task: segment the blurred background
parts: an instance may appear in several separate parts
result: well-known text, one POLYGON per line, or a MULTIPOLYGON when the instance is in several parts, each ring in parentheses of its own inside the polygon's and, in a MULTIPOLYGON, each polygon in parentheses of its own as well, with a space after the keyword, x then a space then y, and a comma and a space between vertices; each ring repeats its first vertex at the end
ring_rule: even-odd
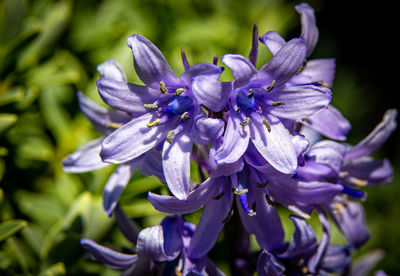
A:
MULTIPOLYGON (((253 23, 258 22, 260 35, 273 29, 287 39, 300 35, 300 18, 293 7, 301 1, 257 0, 244 1, 236 0, 141 0, 133 1, 111 0, 62 1, 50 0, 0 0, 0 275, 119 275, 118 271, 107 269, 90 259, 79 243, 80 238, 90 238, 119 250, 127 250, 132 247, 119 231, 112 220, 104 214, 101 203, 102 190, 107 178, 116 168, 112 166, 93 172, 75 175, 62 172, 61 160, 80 146, 99 136, 78 108, 76 92, 80 91, 101 105, 94 82, 99 78, 95 66, 111 58, 117 60, 124 69, 130 82, 139 82, 134 71, 130 49, 126 45, 126 38, 135 33, 143 34, 160 49, 178 75, 183 72, 179 49, 184 48, 190 63, 211 62, 214 56, 228 53, 249 54, 253 23)), ((399 56, 395 38, 395 9, 381 1, 378 5, 359 5, 350 1, 307 1, 316 11, 320 39, 316 49, 310 58, 336 58, 337 72, 333 88, 333 103, 353 125, 347 143, 355 145, 379 123, 386 109, 399 107, 396 99, 398 67, 395 62, 399 56)), ((400 275, 400 216, 400 162, 399 131, 397 130, 374 156, 378 158, 389 158, 395 170, 394 181, 387 185, 367 189, 368 195, 365 205, 368 226, 372 235, 370 240, 354 257, 379 249, 385 255, 374 269, 383 269, 390 275, 400 275)), ((165 186, 153 178, 144 178, 136 173, 122 196, 121 205, 128 215, 143 227, 159 223, 163 216, 152 208, 146 199, 147 191, 165 192, 165 186)), ((209 256, 229 274, 224 257, 223 233, 209 256)), ((271 57, 266 47, 259 44, 258 68, 271 57)), ((345 241, 337 231, 333 232, 333 242, 339 244, 345 241)), ((200 214, 194 214, 186 219, 196 222, 200 214)), ((290 237, 290 222, 284 222, 290 237)), ((320 233, 319 225, 315 223, 316 232, 320 233)), ((227 69, 224 78, 231 78, 227 69)))

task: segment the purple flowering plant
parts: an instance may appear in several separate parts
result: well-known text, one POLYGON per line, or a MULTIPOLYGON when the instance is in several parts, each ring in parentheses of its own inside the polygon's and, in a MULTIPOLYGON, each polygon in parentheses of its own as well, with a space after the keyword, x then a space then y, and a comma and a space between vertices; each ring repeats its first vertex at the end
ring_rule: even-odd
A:
POLYGON ((218 65, 218 58, 214 56, 211 63, 190 64, 183 49, 181 54, 184 73, 177 76, 157 47, 142 35, 135 34, 127 38, 127 45, 132 50, 135 72, 143 84, 129 83, 120 65, 115 60, 108 60, 97 67, 100 77, 96 84, 101 98, 110 108, 101 107, 82 94, 78 93, 79 106, 85 115, 103 136, 84 145, 63 160, 64 171, 72 173, 88 172, 114 164, 118 165, 104 186, 103 203, 106 214, 114 217, 121 231, 134 246, 131 253, 118 252, 85 238, 81 240, 82 246, 98 261, 112 268, 124 270, 123 275, 225 275, 208 256, 223 231, 236 233, 231 249, 230 268, 233 275, 318 275, 362 275, 352 266, 351 254, 368 241, 370 235, 366 225, 362 202, 368 197, 365 188, 390 182, 394 174, 388 159, 376 159, 369 156, 385 142, 396 127, 396 109, 385 112, 383 119, 369 135, 355 146, 344 143, 352 125, 331 103, 332 87, 335 71, 335 59, 306 60, 316 47, 319 35, 314 10, 304 2, 295 7, 301 18, 302 27, 300 36, 287 41, 276 32, 270 31, 259 37, 257 25, 253 29, 252 48, 248 57, 237 54, 224 54, 220 60, 232 73, 233 81, 220 81, 225 68, 218 65), (144 176, 155 176, 168 187, 169 192, 162 194, 148 192, 148 200, 157 211, 167 214, 159 224, 141 230, 124 213, 118 201, 130 179, 137 170, 144 176), (267 47, 273 57, 258 69, 256 67, 259 41, 267 47), (340 245, 331 244, 331 224, 335 224, 348 243, 340 245), (321 238, 317 236, 308 222, 313 213, 317 214, 322 230, 321 238), (290 241, 285 241, 285 230, 282 222, 290 219, 295 229, 290 241), (191 182, 191 162, 196 162, 202 183, 191 182), (185 220, 185 216, 200 210, 202 216, 196 225, 185 220), (255 236, 257 252, 250 248, 250 236, 255 236), (287 217, 278 212, 283 207, 293 214, 287 217))

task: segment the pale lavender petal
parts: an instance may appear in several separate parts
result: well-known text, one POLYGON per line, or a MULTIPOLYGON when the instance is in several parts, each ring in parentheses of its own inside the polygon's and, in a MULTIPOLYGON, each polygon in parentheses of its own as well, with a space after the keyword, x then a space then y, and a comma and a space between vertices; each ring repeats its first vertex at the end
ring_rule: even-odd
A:
POLYGON ((152 104, 159 96, 160 92, 154 89, 144 86, 123 82, 107 79, 101 79, 97 81, 97 85, 99 93, 104 102, 110 106, 118 110, 124 111, 130 113, 145 113, 150 110, 144 107, 145 104, 152 104))
POLYGON ((236 161, 243 155, 247 148, 249 141, 249 129, 248 125, 241 125, 242 121, 241 116, 231 109, 229 113, 230 114, 224 135, 223 145, 217 150, 215 157, 217 164, 225 164, 232 163, 236 161))
POLYGON ((121 124, 126 122, 130 120, 131 116, 129 114, 115 110, 107 109, 100 106, 85 96, 80 92, 77 93, 80 108, 84 115, 89 119, 96 129, 98 131, 103 134, 107 134, 116 128, 111 127, 115 124, 121 124))
POLYGON ((207 144, 212 142, 219 137, 221 137, 223 133, 225 124, 223 120, 215 118, 206 118, 206 114, 201 110, 195 118, 195 122, 191 131, 192 135, 191 136, 194 142, 198 144, 207 144))
POLYGON ((318 163, 312 160, 307 160, 303 166, 299 166, 298 170, 297 171, 296 178, 305 181, 311 181, 322 180, 323 178, 330 177, 337 177, 337 172, 336 172, 329 166, 325 164, 318 163))
POLYGON ((163 196, 159 195, 149 192, 148 199, 155 209, 161 212, 165 213, 178 215, 191 213, 197 211, 213 197, 216 196, 222 184, 223 178, 209 178, 202 183, 196 188, 192 191, 189 194, 186 201, 180 200, 173 196, 163 196))
POLYGON ((103 206, 105 211, 108 216, 111 216, 116 205, 124 189, 128 183, 130 179, 142 162, 144 157, 140 156, 131 162, 119 165, 115 172, 110 176, 104 188, 103 195, 103 206))
POLYGON ((180 200, 186 200, 189 194, 190 180, 190 165, 193 142, 185 131, 181 131, 181 132, 173 136, 172 141, 165 140, 162 153, 162 161, 164 172, 165 178, 168 186, 173 195, 180 200))
POLYGON ((138 235, 137 248, 137 253, 140 258, 147 258, 153 260, 166 261, 166 255, 164 249, 164 239, 162 227, 161 225, 156 225, 151 227, 143 229, 138 235))
POLYGON ((260 254, 257 261, 257 271, 259 276, 279 276, 284 275, 285 268, 283 264, 277 259, 272 254, 265 250, 263 250, 260 254))
POLYGON ((152 149, 166 138, 169 130, 173 129, 177 124, 177 120, 171 119, 165 123, 157 126, 149 127, 148 124, 154 121, 158 117, 154 114, 148 113, 133 120, 119 128, 103 139, 101 155, 104 162, 113 163, 124 163, 131 160, 152 149))
POLYGON ((290 79, 290 83, 297 84, 318 83, 325 86, 332 87, 335 74, 336 65, 335 63, 335 59, 331 58, 329 59, 316 59, 308 61, 304 69, 298 74, 294 76, 290 79))
POLYGON ((318 29, 316 25, 316 20, 314 10, 306 3, 302 3, 300 4, 295 6, 295 7, 297 11, 301 16, 302 30, 301 35, 305 40, 307 44, 307 56, 309 56, 313 51, 317 43, 319 35, 319 33, 318 29))
POLYGON ((300 68, 303 64, 306 57, 306 52, 307 48, 303 38, 296 39, 291 40, 285 44, 267 64, 262 67, 259 71, 259 78, 265 78, 270 79, 270 81, 275 80, 276 85, 282 85, 286 83, 300 68))
POLYGON ((158 88, 160 82, 163 81, 169 85, 178 85, 182 82, 175 74, 171 68, 158 48, 151 42, 146 38, 138 34, 135 34, 127 38, 127 45, 132 49, 132 53, 134 58, 134 64, 135 70, 138 76, 143 83, 154 88, 158 88))
POLYGON ((89 239, 81 239, 80 242, 83 247, 88 251, 100 262, 113 268, 126 268, 134 264, 138 261, 138 256, 131 254, 123 254, 102 246, 89 239))
POLYGON ((346 151, 346 145, 342 144, 329 140, 323 140, 316 143, 306 155, 313 160, 318 163, 324 164, 330 167, 338 173, 341 169, 344 158, 346 151))
POLYGON ((86 172, 99 169, 105 167, 109 165, 108 163, 104 163, 100 158, 101 144, 104 138, 105 137, 100 137, 100 138, 93 140, 86 144, 80 147, 73 153, 62 160, 63 168, 64 171, 70 173, 79 173, 86 172))
POLYGON ((221 111, 226 105, 229 99, 229 96, 232 91, 233 87, 233 82, 222 82, 208 76, 197 76, 192 81, 192 91, 195 97, 198 102, 198 104, 202 104, 206 107, 215 112, 221 111))
POLYGON ((331 139, 342 141, 347 140, 347 135, 351 129, 351 125, 349 121, 334 107, 329 104, 327 109, 321 111, 302 121, 302 123, 327 137, 331 139))
POLYGON ((118 63, 118 62, 112 59, 111 59, 104 62, 97 66, 97 68, 96 68, 99 73, 100 77, 103 78, 110 79, 123 82, 126 82, 127 80, 126 76, 123 69, 122 68, 118 63))
POLYGON ((272 55, 276 55, 279 50, 286 44, 286 42, 277 32, 273 31, 269 31, 259 38, 260 42, 261 42, 266 45, 272 54, 272 55))
POLYGON ((230 212, 232 205, 232 192, 229 183, 225 183, 224 188, 224 195, 220 198, 216 200, 210 200, 206 205, 191 241, 187 251, 188 256, 192 258, 197 259, 205 256, 208 252, 214 245, 220 233, 224 226, 224 221, 230 212))
POLYGON ((270 124, 270 132, 263 123, 260 115, 253 111, 252 118, 252 122, 250 123, 252 134, 251 140, 254 145, 267 162, 277 170, 285 174, 295 174, 297 167, 297 155, 290 135, 285 127, 278 121, 270 119, 272 118, 267 119, 270 124))
POLYGON ((217 139, 213 144, 212 142, 209 152, 209 156, 210 176, 213 177, 224 176, 228 176, 235 173, 240 171, 243 169, 244 163, 243 158, 239 158, 236 162, 220 165, 216 163, 215 158, 218 148, 222 146, 223 140, 222 136, 221 138, 217 139))
POLYGON ((382 120, 368 136, 355 146, 349 149, 349 150, 346 154, 346 159, 354 159, 369 155, 376 151, 389 137, 395 129, 397 125, 396 121, 397 113, 397 109, 391 109, 386 111, 382 120))
POLYGON ((387 158, 382 160, 369 157, 363 157, 358 159, 354 160, 342 168, 342 171, 348 172, 349 175, 347 180, 351 183, 353 177, 363 180, 367 181, 366 186, 374 186, 391 182, 393 178, 393 168, 387 158))
POLYGON ((253 64, 246 58, 240 55, 234 54, 227 54, 222 57, 222 61, 226 66, 230 68, 233 76, 235 80, 235 87, 238 87, 243 85, 250 81, 251 79, 257 75, 257 70, 253 64))
POLYGON ((217 80, 218 79, 225 68, 224 67, 220 67, 214 64, 208 63, 199 63, 192 66, 184 72, 181 76, 182 79, 186 81, 187 84, 191 84, 193 78, 197 77, 198 76, 206 76, 211 79, 217 80))
POLYGON ((190 65, 186 56, 185 52, 183 48, 181 48, 181 57, 183 66, 185 71, 187 71, 190 67, 190 65))
POLYGON ((274 102, 284 102, 284 105, 271 106, 268 112, 276 117, 296 120, 300 120, 303 118, 311 116, 316 113, 325 110, 331 101, 331 92, 329 88, 320 86, 310 85, 285 87, 281 93, 270 93, 268 99, 274 102))
MULTIPOLYGON (((344 272, 348 268, 351 263, 350 251, 348 247, 349 246, 338 246, 332 245, 328 247, 324 257, 322 260, 320 265, 322 270, 323 270, 330 273, 335 273, 340 274, 344 272)), ((345 274, 348 275, 350 274, 345 274)))

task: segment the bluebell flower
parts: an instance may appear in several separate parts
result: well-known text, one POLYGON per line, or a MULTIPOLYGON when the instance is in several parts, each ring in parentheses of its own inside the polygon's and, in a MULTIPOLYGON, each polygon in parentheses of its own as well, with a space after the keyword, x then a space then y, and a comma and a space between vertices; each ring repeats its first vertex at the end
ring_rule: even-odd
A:
POLYGON ((136 252, 128 253, 121 253, 100 245, 89 239, 81 239, 81 243, 84 248, 100 262, 114 269, 123 269, 125 275, 144 275, 148 273, 161 273, 164 275, 171 275, 174 273, 180 273, 183 275, 204 275, 205 272, 215 275, 224 275, 207 256, 203 255, 196 258, 190 258, 188 254, 188 250, 194 235, 197 230, 195 225, 184 221, 181 216, 168 216, 163 219, 160 224, 140 230, 137 230, 119 207, 115 208, 117 220, 122 231, 126 236, 136 247, 136 252))
MULTIPOLYGON (((340 140, 346 140, 346 137, 351 128, 350 122, 342 115, 338 109, 330 104, 326 109, 316 113, 314 115, 302 118, 298 122, 318 132, 331 139, 340 140)), ((324 86, 328 87, 332 87, 335 73, 335 59, 331 58, 322 58, 324 59, 305 60, 300 71, 287 81, 287 86, 295 86, 312 84, 324 86)), ((319 32, 316 23, 315 13, 312 7, 305 3, 301 3, 295 7, 297 12, 301 15, 301 19, 302 27, 300 36, 305 40, 307 47, 306 57, 309 57, 314 50, 318 40, 319 32)), ((272 54, 276 55, 279 50, 287 43, 276 31, 270 31, 261 36, 259 40, 266 45, 272 54)))
MULTIPOLYGON (((254 145, 263 157, 275 168, 283 173, 294 174, 297 168, 297 161, 294 147, 291 141, 291 136, 283 122, 288 119, 294 120, 309 116, 326 108, 330 101, 331 95, 329 88, 315 85, 307 85, 292 87, 284 85, 299 70, 306 56, 307 47, 303 38, 292 40, 285 44, 269 62, 257 70, 253 64, 244 56, 229 54, 222 57, 222 62, 231 69, 235 80, 228 105, 227 124, 224 136, 224 141, 216 156, 216 163, 221 164, 234 163, 245 153, 250 141, 254 145)), ((198 90, 202 92, 214 83, 216 93, 222 93, 217 87, 225 87, 217 80, 204 77, 195 79, 193 85, 198 90)))
MULTIPOLYGON (((111 165, 102 161, 100 157, 101 145, 105 136, 109 134, 123 124, 132 120, 133 116, 126 112, 118 110, 107 109, 98 105, 79 92, 78 95, 79 106, 84 114, 91 122, 97 131, 104 135, 78 148, 75 152, 63 159, 63 170, 70 173, 79 173, 91 171, 111 165)), ((136 170, 138 169, 142 175, 148 176, 153 175, 157 176, 161 181, 165 182, 161 162, 161 155, 156 150, 152 150, 128 162, 121 164, 109 178, 104 188, 103 199, 103 206, 107 215, 111 216, 119 198, 123 190, 136 170)), ((111 80, 125 82, 126 78, 124 71, 115 60, 108 60, 97 67, 101 79, 106 80, 111 80)))
MULTIPOLYGON (((220 119, 208 118, 199 105, 207 102, 213 111, 219 111, 227 100, 224 93, 212 93, 212 95, 205 95, 195 92, 192 88, 192 79, 205 75, 216 80, 224 69, 213 64, 207 63, 202 63, 191 66, 184 60, 185 71, 180 78, 176 76, 159 50, 148 40, 141 35, 135 34, 127 39, 128 46, 132 49, 135 69, 138 76, 145 85, 140 85, 109 79, 100 79, 97 83, 100 95, 106 103, 116 109, 137 115, 135 118, 124 124, 106 137, 102 143, 101 158, 105 162, 118 164, 128 162, 157 147, 162 150, 162 162, 165 179, 170 190, 177 198, 184 200, 188 196, 190 184, 190 161, 193 143, 206 143, 211 140, 223 130, 223 123, 220 119)), ((225 88, 229 91, 229 83, 225 88)))

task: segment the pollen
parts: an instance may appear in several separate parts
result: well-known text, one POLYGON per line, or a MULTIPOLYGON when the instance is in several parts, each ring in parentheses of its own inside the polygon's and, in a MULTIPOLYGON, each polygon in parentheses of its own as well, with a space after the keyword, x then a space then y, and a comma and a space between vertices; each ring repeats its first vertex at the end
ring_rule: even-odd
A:
POLYGON ((269 131, 267 132, 271 132, 271 127, 269 123, 265 118, 263 121, 263 123, 267 129, 269 131))
POLYGON ((235 194, 239 195, 244 194, 248 192, 248 189, 247 188, 242 190, 235 189, 234 192, 235 194))
POLYGON ((241 122, 240 125, 245 126, 249 124, 251 120, 250 117, 246 117, 246 121, 245 122, 241 122))
POLYGON ((144 107, 150 109, 156 109, 159 107, 155 104, 144 104, 144 107))
POLYGON ((181 116, 181 119, 185 121, 190 119, 190 116, 187 116, 188 112, 184 112, 181 116))
POLYGON ((341 203, 337 202, 335 204, 336 209, 334 210, 333 211, 334 214, 341 214, 343 211, 343 205, 341 203))
POLYGON ((182 93, 186 91, 187 90, 183 88, 179 88, 175 90, 175 95, 178 96, 182 93))
POLYGON ((164 94, 167 94, 168 91, 167 90, 165 86, 165 85, 164 81, 160 81, 159 87, 160 91, 164 94))
POLYGON ((275 101, 271 103, 273 107, 274 106, 278 106, 283 105, 286 103, 282 101, 275 101))
POLYGON ((275 82, 276 84, 275 80, 271 80, 273 81, 271 83, 266 89, 267 94, 269 92, 275 87, 275 82))
POLYGON ((117 129, 122 126, 121 125, 120 123, 116 123, 112 122, 114 123, 110 123, 106 125, 106 127, 111 128, 117 129))
POLYGON ((166 139, 171 145, 172 142, 172 136, 174 135, 174 131, 172 130, 168 132, 166 139))
POLYGON ((159 118, 153 121, 153 122, 145 124, 148 126, 146 127, 152 127, 156 126, 160 124, 160 119, 159 118))

